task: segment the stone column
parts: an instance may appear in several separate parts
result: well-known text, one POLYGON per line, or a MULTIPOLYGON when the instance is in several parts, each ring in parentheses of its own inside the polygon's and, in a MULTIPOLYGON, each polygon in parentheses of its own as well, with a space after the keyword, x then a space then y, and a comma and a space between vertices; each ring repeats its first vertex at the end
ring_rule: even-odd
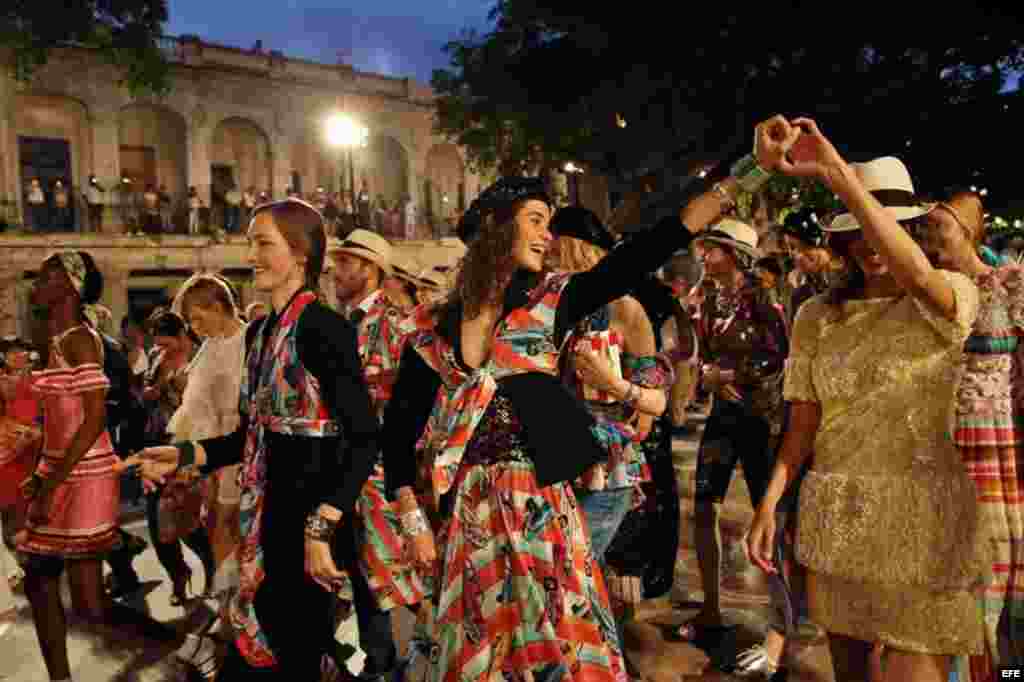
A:
MULTIPOLYGON (((287 187, 291 186, 291 174, 297 160, 292 158, 292 142, 286 135, 279 133, 272 138, 272 185, 270 189, 273 197, 278 198, 283 198, 287 187)), ((257 188, 258 192, 268 188, 257 188)), ((304 185, 307 179, 303 177, 304 185)))
MULTIPOLYGON (((118 216, 112 205, 118 196, 116 191, 121 177, 120 158, 119 120, 117 111, 95 111, 91 122, 93 161, 93 167, 87 171, 94 174, 107 191, 104 195, 104 210, 102 226, 102 233, 118 233, 122 230, 116 225, 118 216)), ((82 180, 83 188, 88 180, 88 172, 82 180)), ((85 217, 83 224, 88 224, 88 216, 85 217)))
POLYGON ((0 71, 0 108, 0 198, 11 200, 15 203, 7 209, 8 213, 5 217, 17 223, 21 222, 19 218, 19 208, 21 201, 21 192, 18 186, 17 149, 13 119, 15 93, 12 78, 0 71))
POLYGON ((186 193, 189 186, 194 186, 206 207, 211 206, 211 186, 212 180, 210 163, 210 146, 212 142, 212 131, 208 124, 208 117, 201 105, 193 113, 187 132, 188 160, 188 175, 186 181, 186 193))
POLYGON ((18 302, 19 285, 23 276, 23 271, 9 256, 8 249, 3 249, 3 256, 0 262, 0 336, 18 335, 21 330, 18 318, 21 307, 18 302))
POLYGON ((104 281, 103 294, 100 303, 110 310, 112 315, 111 323, 111 329, 104 329, 107 333, 115 337, 119 336, 119 332, 121 320, 129 313, 129 304, 128 287, 130 276, 130 270, 123 266, 112 261, 107 261, 99 265, 104 281))

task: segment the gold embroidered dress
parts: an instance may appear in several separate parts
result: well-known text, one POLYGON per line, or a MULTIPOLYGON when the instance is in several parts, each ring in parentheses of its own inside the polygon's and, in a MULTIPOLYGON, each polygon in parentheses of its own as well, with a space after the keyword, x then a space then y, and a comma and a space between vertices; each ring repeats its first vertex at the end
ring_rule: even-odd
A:
POLYGON ((820 403, 821 420, 814 444, 815 461, 801 487, 796 557, 812 571, 809 581, 811 618, 828 631, 906 651, 933 654, 961 654, 981 651, 982 642, 981 616, 976 597, 970 592, 985 576, 985 556, 975 488, 950 437, 954 396, 959 383, 963 344, 970 333, 978 310, 978 290, 966 276, 943 271, 954 291, 957 313, 953 321, 910 296, 851 301, 835 307, 816 296, 802 307, 794 323, 791 354, 786 366, 785 399, 820 403))

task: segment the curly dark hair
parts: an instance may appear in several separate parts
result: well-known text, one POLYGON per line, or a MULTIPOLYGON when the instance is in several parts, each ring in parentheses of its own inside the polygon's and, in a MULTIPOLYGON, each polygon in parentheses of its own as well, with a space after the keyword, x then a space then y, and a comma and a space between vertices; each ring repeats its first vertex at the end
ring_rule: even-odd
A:
POLYGON ((481 222, 479 235, 471 241, 458 269, 455 284, 447 300, 440 304, 441 308, 462 305, 465 319, 471 319, 478 316, 484 306, 501 302, 506 288, 512 277, 515 267, 512 253, 517 234, 515 219, 516 215, 528 199, 522 199, 511 203, 484 216, 481 222))

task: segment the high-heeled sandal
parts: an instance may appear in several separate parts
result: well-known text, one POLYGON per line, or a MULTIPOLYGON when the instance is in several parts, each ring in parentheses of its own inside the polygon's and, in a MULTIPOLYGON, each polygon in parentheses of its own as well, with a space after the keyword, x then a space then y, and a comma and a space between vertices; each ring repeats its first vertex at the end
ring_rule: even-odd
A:
POLYGON ((215 679, 220 666, 218 651, 220 644, 218 640, 208 634, 193 635, 189 633, 186 637, 186 642, 178 652, 177 657, 182 664, 189 666, 192 677, 206 681, 215 679))
POLYGON ((191 586, 192 572, 190 568, 186 568, 173 579, 172 595, 169 600, 170 605, 176 607, 181 607, 193 599, 191 586))

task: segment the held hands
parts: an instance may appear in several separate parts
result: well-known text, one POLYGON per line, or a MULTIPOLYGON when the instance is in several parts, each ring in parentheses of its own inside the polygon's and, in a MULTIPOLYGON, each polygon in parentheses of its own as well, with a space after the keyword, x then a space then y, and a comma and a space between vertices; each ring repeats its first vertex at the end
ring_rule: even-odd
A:
POLYGON ((759 506, 748 534, 745 540, 749 560, 766 573, 773 574, 777 572, 773 563, 774 541, 776 530, 776 526, 774 508, 769 509, 759 506))
POLYGON ((147 448, 115 464, 115 470, 119 473, 134 468, 138 468, 146 493, 153 492, 158 488, 164 486, 177 470, 179 465, 179 449, 170 445, 147 448))

